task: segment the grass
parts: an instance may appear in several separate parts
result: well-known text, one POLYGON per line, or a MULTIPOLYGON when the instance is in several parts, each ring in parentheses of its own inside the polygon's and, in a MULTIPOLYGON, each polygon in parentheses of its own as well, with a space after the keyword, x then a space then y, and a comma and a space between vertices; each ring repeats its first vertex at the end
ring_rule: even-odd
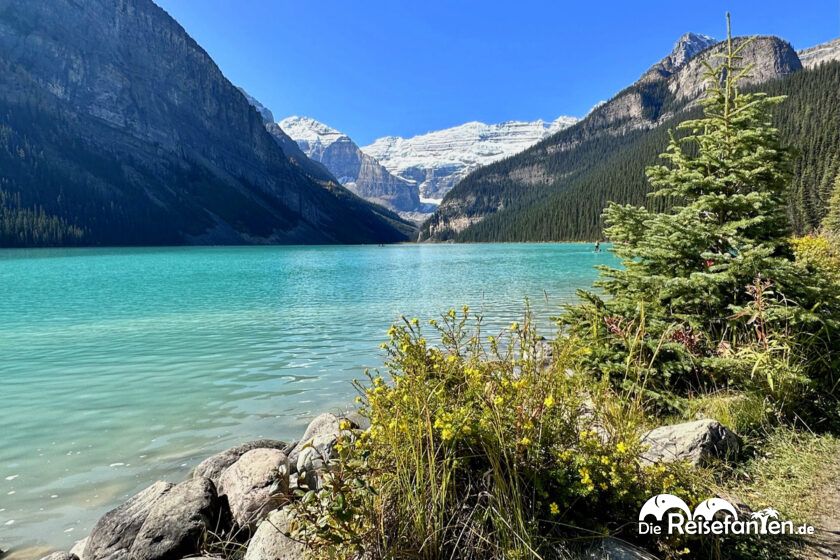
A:
POLYGON ((769 432, 762 446, 752 458, 735 471, 735 479, 721 489, 726 493, 735 496, 755 509, 773 507, 778 510, 787 518, 799 523, 813 523, 823 515, 834 514, 831 503, 837 504, 837 499, 828 499, 836 493, 837 480, 840 475, 840 441, 832 435, 821 434, 781 427, 769 432))
POLYGON ((686 410, 683 415, 671 419, 668 423, 674 423, 688 421, 699 418, 710 418, 716 420, 729 429, 742 436, 762 431, 769 427, 774 421, 774 409, 765 396, 755 393, 748 393, 732 391, 719 391, 690 399, 686 401, 686 410))

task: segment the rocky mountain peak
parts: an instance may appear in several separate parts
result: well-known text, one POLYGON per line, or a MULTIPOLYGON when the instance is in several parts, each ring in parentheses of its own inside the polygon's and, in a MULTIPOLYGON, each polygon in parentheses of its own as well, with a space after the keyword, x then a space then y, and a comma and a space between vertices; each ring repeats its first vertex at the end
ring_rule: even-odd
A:
POLYGON ((349 136, 321 122, 309 117, 290 116, 277 123, 282 131, 289 136, 308 157, 324 166, 337 178, 340 183, 362 198, 385 206, 395 211, 410 214, 429 210, 420 201, 417 185, 412 182, 395 176, 372 157, 362 152, 349 136))
POLYGON ((42 154, 36 161, 0 157, 4 175, 16 178, 2 186, 20 199, 23 208, 37 208, 82 230, 81 244, 102 245, 383 242, 404 240, 405 233, 395 229, 394 216, 359 199, 338 185, 323 189, 306 170, 294 164, 263 126, 266 116, 252 109, 247 98, 228 80, 207 53, 153 0, 56 0, 48 2, 0 1, 0 126, 16 143, 25 141, 27 153, 42 154))
POLYGON ((542 120, 530 121, 513 121, 491 124, 473 121, 445 129, 429 132, 408 138, 390 136, 379 138, 369 145, 362 147, 362 151, 376 159, 394 175, 416 183, 424 200, 439 201, 462 179, 475 169, 521 152, 542 140, 576 123, 578 119, 574 117, 561 116, 550 122, 542 120))
POLYGON ((707 35, 699 34, 688 32, 679 38, 668 58, 675 68, 681 66, 701 52, 717 43, 717 39, 707 35))
POLYGON ((333 128, 312 118, 303 116, 289 116, 278 123, 281 129, 298 143, 301 148, 310 158, 317 152, 321 152, 336 142, 342 141, 351 142, 348 136, 333 128))
POLYGON ((688 32, 681 36, 676 42, 671 52, 664 58, 650 68, 643 76, 641 81, 653 81, 668 77, 679 69, 703 51, 716 44, 718 41, 710 36, 688 32))

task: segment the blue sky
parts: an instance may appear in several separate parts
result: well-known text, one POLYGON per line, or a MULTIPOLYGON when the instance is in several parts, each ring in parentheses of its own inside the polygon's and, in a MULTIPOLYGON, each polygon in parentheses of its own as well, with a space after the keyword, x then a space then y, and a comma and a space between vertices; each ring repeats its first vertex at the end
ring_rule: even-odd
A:
POLYGON ((451 0, 400 1, 360 0, 156 0, 208 51, 229 79, 247 90, 281 118, 293 114, 311 116, 347 133, 362 145, 384 135, 409 136, 470 121, 551 120, 560 115, 584 115, 594 103, 608 98, 639 77, 645 69, 668 53, 676 39, 688 30, 721 38, 725 34, 724 12, 731 10, 735 34, 778 34, 799 49, 840 36, 840 0, 805 0, 797 3, 775 0, 705 0, 701 2, 577 0, 573 2, 521 0, 515 2, 451 0))

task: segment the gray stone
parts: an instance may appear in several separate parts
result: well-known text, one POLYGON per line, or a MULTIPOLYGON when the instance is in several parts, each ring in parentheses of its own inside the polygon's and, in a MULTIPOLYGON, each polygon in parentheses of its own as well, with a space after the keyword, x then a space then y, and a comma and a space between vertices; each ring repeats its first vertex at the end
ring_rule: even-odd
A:
POLYGON ((127 502, 105 514, 95 525, 87 541, 83 555, 86 560, 121 560, 129 558, 129 552, 136 536, 146 520, 150 512, 155 506, 175 485, 159 481, 130 498, 127 502))
POLYGON ((366 430, 370 428, 370 419, 357 411, 353 410, 354 411, 350 411, 343 415, 343 418, 349 421, 352 428, 362 430, 366 430))
POLYGON ((76 542, 70 550, 70 553, 73 554, 79 558, 79 560, 86 560, 84 553, 88 541, 88 536, 76 542))
POLYGON ((290 523, 291 518, 286 510, 281 509, 271 512, 267 519, 260 524, 249 544, 243 560, 301 560, 305 558, 306 548, 303 544, 285 535, 291 531, 290 523))
POLYGON ((240 527, 255 528, 271 510, 275 509, 288 499, 289 481, 289 462, 287 456, 279 450, 262 448, 249 451, 222 473, 219 482, 219 494, 227 496, 233 520, 240 527))
POLYGON ((316 490, 320 489, 321 483, 321 473, 326 467, 327 463, 317 449, 313 446, 307 446, 298 454, 297 465, 298 482, 303 481, 309 490, 316 490))
POLYGON ((269 449, 277 449, 283 451, 287 450, 288 444, 279 440, 265 439, 261 439, 245 443, 226 450, 210 457, 201 462, 194 470, 192 476, 196 478, 205 477, 211 479, 214 483, 218 485, 219 478, 224 471, 234 463, 244 454, 249 451, 262 448, 269 449))
POLYGON ((78 557, 70 552, 60 551, 58 552, 54 552, 43 557, 41 560, 78 560, 78 557))
POLYGON ((645 550, 615 538, 609 538, 600 539, 581 554, 576 557, 579 560, 656 560, 658 558, 645 550))
POLYGON ((298 457, 302 450, 313 443, 317 439, 323 447, 330 437, 333 443, 340 435, 340 419, 336 415, 329 413, 324 413, 312 420, 305 431, 303 436, 290 454, 289 459, 291 464, 296 467, 298 463, 298 457))
POLYGON ((310 422, 300 441, 304 444, 318 437, 325 436, 330 436, 336 439, 340 434, 340 420, 336 415, 329 413, 325 413, 318 416, 310 422))
POLYGON ((218 497, 215 485, 209 478, 193 478, 174 487, 155 503, 137 535, 130 549, 131 560, 177 560, 186 556, 197 554, 205 536, 209 531, 221 535, 227 528, 229 515, 226 503, 218 497))
POLYGON ((651 463, 666 462, 687 461, 695 466, 704 464, 713 459, 727 460, 735 457, 740 450, 740 438, 715 420, 704 419, 685 423, 660 427, 650 431, 642 436, 642 443, 650 447, 643 453, 642 459, 651 463))

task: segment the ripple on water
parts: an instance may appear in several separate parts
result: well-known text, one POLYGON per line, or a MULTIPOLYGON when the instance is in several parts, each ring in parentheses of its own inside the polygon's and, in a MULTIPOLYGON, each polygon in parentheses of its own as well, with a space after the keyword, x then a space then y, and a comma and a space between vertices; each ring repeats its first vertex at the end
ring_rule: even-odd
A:
POLYGON ((45 534, 51 546, 67 547, 86 534, 100 515, 157 479, 181 480, 203 457, 245 440, 260 437, 290 439, 299 436, 309 419, 324 410, 343 410, 356 394, 349 381, 382 364, 379 346, 390 323, 403 314, 426 319, 465 303, 486 316, 485 332, 500 329, 520 316, 527 296, 544 327, 551 329, 548 319, 580 287, 588 286, 594 277, 592 265, 611 262, 609 254, 593 255, 588 245, 397 246, 393 247, 273 247, 0 251, 0 381, 4 389, 4 406, 0 408, 0 467, 6 473, 0 481, 0 548, 21 547, 11 558, 42 557, 45 534))

